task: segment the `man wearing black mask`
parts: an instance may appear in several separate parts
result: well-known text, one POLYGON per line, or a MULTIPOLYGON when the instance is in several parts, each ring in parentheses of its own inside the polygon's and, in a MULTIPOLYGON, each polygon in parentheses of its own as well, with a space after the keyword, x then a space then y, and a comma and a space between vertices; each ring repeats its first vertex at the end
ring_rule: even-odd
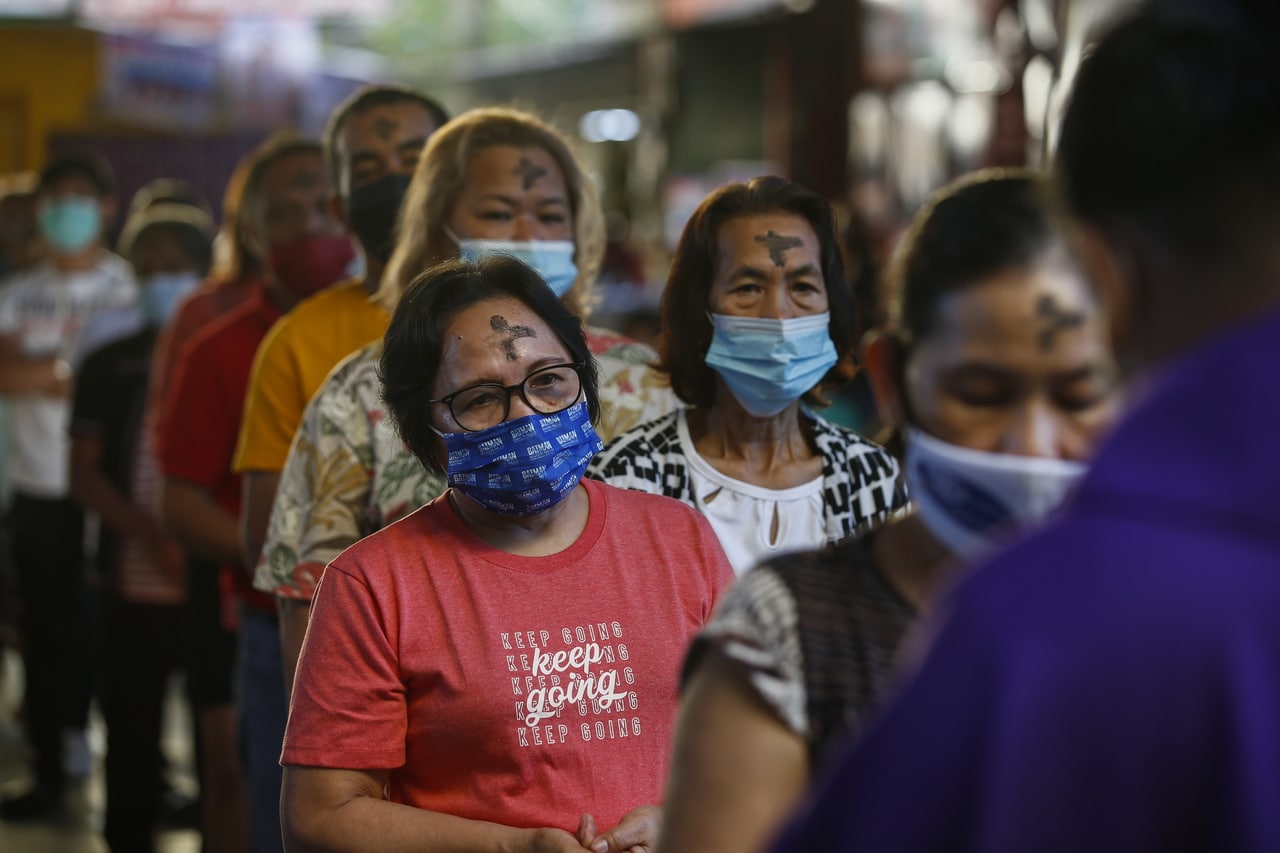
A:
MULTIPOLYGON (((246 567, 252 572, 260 551, 280 475, 305 406, 332 368, 345 356, 383 335, 388 319, 385 309, 371 301, 394 245, 394 229, 400 204, 426 141, 449 118, 442 108, 423 94, 401 87, 380 85, 363 88, 334 110, 324 137, 324 150, 334 194, 329 200, 334 213, 359 242, 365 258, 365 274, 320 292, 283 317, 265 336, 254 361, 233 468, 243 476, 240 536, 246 567)), ((272 621, 252 619, 240 623, 243 637, 253 632, 256 663, 242 658, 242 680, 242 703, 263 703, 257 711, 242 709, 250 718, 278 717, 279 732, 265 733, 261 744, 245 742, 249 762, 276 762, 286 714, 278 628, 272 621)), ((275 811, 278 786, 265 804, 268 792, 250 792, 251 812, 260 806, 275 811)))

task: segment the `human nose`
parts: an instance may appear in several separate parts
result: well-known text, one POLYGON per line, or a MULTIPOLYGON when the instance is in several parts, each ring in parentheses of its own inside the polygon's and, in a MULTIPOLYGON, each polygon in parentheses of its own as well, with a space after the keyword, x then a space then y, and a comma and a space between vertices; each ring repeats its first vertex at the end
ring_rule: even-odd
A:
POLYGON ((790 298, 785 286, 772 286, 766 286, 764 298, 761 302, 760 318, 781 320, 790 319, 799 315, 798 310, 790 298))
POLYGON ((512 240, 519 241, 526 241, 537 239, 538 235, 538 229, 536 221, 531 215, 521 214, 514 218, 513 223, 512 240))
POLYGON ((1010 422, 1002 440, 1001 452, 1018 456, 1048 458, 1064 458, 1065 426, 1061 419, 1046 404, 1035 402, 1024 406, 1010 422))
POLYGON ((518 419, 533 414, 538 414, 526 400, 521 386, 512 386, 507 388, 507 415, 506 420, 518 419))

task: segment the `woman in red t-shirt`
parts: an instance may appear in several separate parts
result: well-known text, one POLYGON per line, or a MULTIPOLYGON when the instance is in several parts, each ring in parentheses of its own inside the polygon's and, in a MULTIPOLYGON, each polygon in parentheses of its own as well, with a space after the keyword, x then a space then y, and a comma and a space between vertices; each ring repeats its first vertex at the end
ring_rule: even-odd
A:
POLYGON ((417 278, 400 301, 387 333, 380 365, 384 399, 405 443, 425 467, 447 475, 450 489, 426 507, 352 546, 329 565, 318 588, 298 668, 284 750, 283 827, 291 849, 595 851, 651 848, 655 844, 683 654, 733 574, 706 520, 675 501, 581 480, 587 463, 602 444, 591 423, 598 416, 597 375, 582 326, 532 268, 501 254, 476 261, 447 261, 417 278))

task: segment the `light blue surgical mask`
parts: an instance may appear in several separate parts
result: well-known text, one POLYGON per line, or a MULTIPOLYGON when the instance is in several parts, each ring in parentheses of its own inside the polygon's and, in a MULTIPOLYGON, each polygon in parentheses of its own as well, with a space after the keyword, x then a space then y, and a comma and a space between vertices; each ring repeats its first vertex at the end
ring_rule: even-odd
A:
POLYGON ((577 278, 578 272, 574 259, 575 246, 572 241, 563 240, 549 241, 541 240, 519 241, 472 239, 458 239, 460 258, 474 262, 493 255, 502 254, 516 258, 535 270, 557 296, 561 298, 570 290, 577 278))
POLYGON ((787 319, 752 318, 712 314, 713 338, 704 361, 721 376, 729 390, 748 413, 758 417, 770 417, 780 412, 818 384, 839 358, 829 333, 829 312, 816 315, 787 319))
POLYGON ((78 196, 66 196, 48 199, 41 205, 39 213, 39 226, 42 236, 58 254, 73 255, 85 249, 97 239, 101 231, 102 219, 100 204, 96 199, 78 196))
POLYGON ((139 307, 149 326, 158 328, 166 324, 173 314, 179 301, 186 295, 195 289, 201 279, 197 272, 193 271, 177 273, 158 273, 140 281, 139 307))

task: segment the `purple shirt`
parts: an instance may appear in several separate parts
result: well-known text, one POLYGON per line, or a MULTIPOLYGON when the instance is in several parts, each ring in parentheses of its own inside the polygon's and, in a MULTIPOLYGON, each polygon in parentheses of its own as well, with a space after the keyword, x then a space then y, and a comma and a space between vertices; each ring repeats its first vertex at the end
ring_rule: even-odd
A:
POLYGON ((1280 313, 1210 343, 1174 366, 1105 444, 1075 500, 1055 524, 979 568, 957 591, 922 669, 860 744, 841 758, 812 801, 784 833, 778 851, 1069 851, 1280 850, 1280 439, 1280 313))

